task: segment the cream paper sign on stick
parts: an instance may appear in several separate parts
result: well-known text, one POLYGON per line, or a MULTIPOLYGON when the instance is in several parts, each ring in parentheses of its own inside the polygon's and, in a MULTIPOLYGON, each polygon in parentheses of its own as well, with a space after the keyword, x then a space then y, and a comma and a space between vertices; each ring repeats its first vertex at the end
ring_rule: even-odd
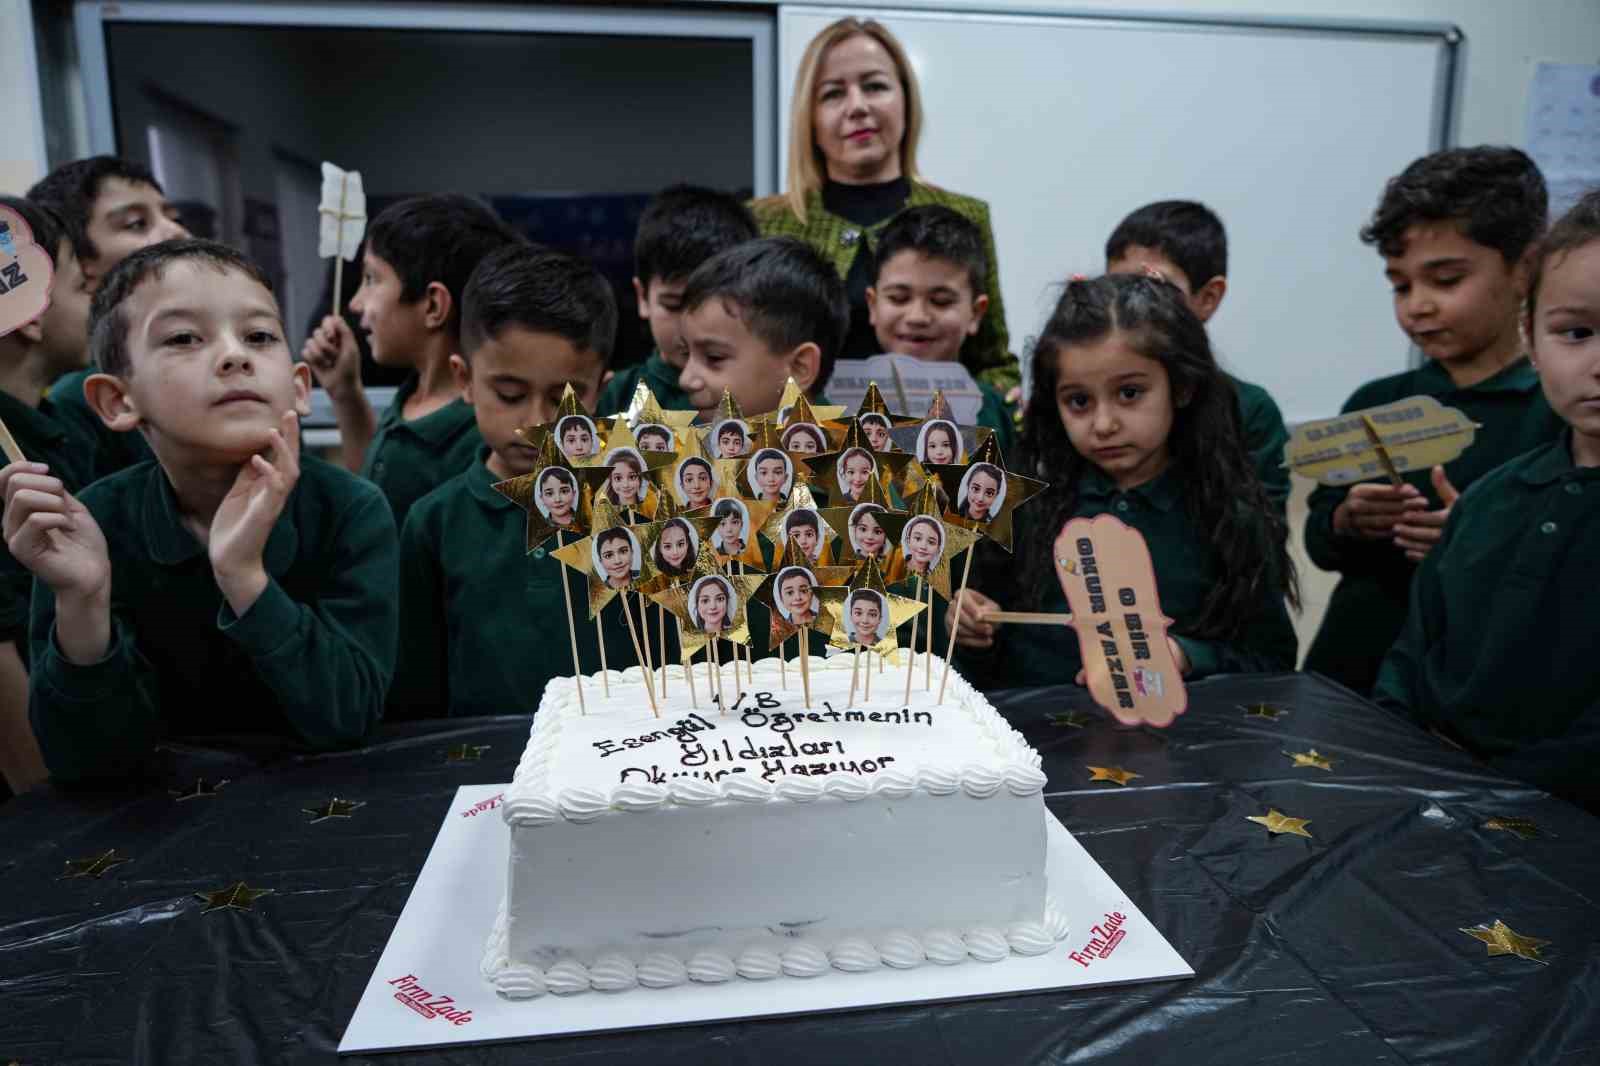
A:
POLYGON ((1099 515, 1092 519, 1080 518, 1067 522, 1054 544, 1055 570, 1072 611, 1072 625, 1078 636, 1088 688, 1095 701, 1125 724, 1169 725, 1188 705, 1179 667, 1166 640, 1170 621, 1161 610, 1150 552, 1141 534, 1112 515, 1099 515))
POLYGON ((53 272, 53 256, 37 242, 29 226, 19 213, 7 207, 0 206, 0 338, 38 318, 49 304, 53 272))
POLYGON ((1385 460, 1400 475, 1453 461, 1473 443, 1478 426, 1457 409, 1443 406, 1433 397, 1419 395, 1376 407, 1351 412, 1332 418, 1297 425, 1284 449, 1284 463, 1296 473, 1332 487, 1390 475, 1385 460))
POLYGON ((366 223, 366 200, 360 172, 346 171, 324 160, 321 166, 322 174, 321 201, 319 205, 319 233, 318 252, 319 258, 335 258, 335 277, 332 312, 336 317, 340 311, 343 262, 354 259, 363 237, 366 223))

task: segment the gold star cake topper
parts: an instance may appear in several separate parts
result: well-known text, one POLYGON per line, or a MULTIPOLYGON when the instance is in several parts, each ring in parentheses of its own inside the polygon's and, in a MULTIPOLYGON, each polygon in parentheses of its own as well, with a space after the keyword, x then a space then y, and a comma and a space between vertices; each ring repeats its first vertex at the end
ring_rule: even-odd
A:
POLYGON ((542 435, 537 461, 533 472, 497 482, 492 488, 526 512, 525 552, 531 553, 557 534, 585 535, 591 517, 590 494, 585 492, 578 472, 557 446, 554 432, 542 435))
POLYGON ((945 519, 952 524, 982 532, 986 537, 1009 552, 1012 546, 1013 518, 1015 510, 1044 489, 1045 482, 1007 471, 994 438, 990 437, 980 444, 969 463, 948 465, 932 464, 927 467, 928 473, 938 478, 948 501, 945 519))
POLYGON ((904 484, 908 468, 914 461, 908 454, 875 450, 859 421, 849 421, 834 450, 805 460, 812 471, 812 483, 826 494, 830 507, 850 506, 868 500, 868 485, 875 480, 886 496, 896 484, 904 484))
POLYGON ((819 596, 838 621, 828 636, 831 645, 848 650, 868 650, 893 658, 898 648, 897 628, 925 609, 926 605, 913 599, 888 592, 883 576, 876 560, 870 557, 855 568, 846 587, 842 589, 820 589, 819 596))
POLYGON ((1542 958, 1540 949, 1550 944, 1550 940, 1518 934, 1498 918, 1492 925, 1480 925, 1459 930, 1487 945, 1487 956, 1511 954, 1524 959, 1548 965, 1547 961, 1542 958))
POLYGON ((809 560, 795 539, 791 539, 777 559, 771 575, 765 578, 755 590, 754 599, 768 607, 770 619, 769 647, 777 647, 804 628, 815 628, 824 633, 832 632, 838 621, 823 603, 824 589, 829 593, 844 592, 852 568, 841 566, 816 566, 809 560))
POLYGON ((687 429, 699 414, 694 410, 666 410, 661 407, 657 398, 647 384, 641 381, 636 387, 627 407, 620 415, 620 421, 626 422, 644 450, 673 452, 677 449, 679 431, 687 429))
POLYGON ((1308 838, 1312 836, 1305 828, 1310 822, 1306 819, 1290 817, 1275 809, 1270 809, 1266 816, 1248 816, 1246 820, 1262 825, 1272 834, 1292 834, 1308 838))

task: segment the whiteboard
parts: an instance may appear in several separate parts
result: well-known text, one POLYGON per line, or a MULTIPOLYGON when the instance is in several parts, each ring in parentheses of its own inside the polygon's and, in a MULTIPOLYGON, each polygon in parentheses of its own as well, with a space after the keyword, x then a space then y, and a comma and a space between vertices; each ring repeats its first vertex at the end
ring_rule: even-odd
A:
POLYGON ((1069 274, 1101 274, 1105 241, 1119 220, 1136 207, 1159 199, 1199 199, 1221 215, 1229 235, 1229 293, 1209 329, 1224 367, 1269 389, 1290 423, 1330 415, 1364 382, 1411 366, 1409 344, 1395 323, 1380 256, 1357 239, 1387 179, 1443 142, 1455 32, 1401 25, 1391 32, 963 12, 844 9, 791 5, 779 9, 780 130, 787 131, 794 73, 806 44, 824 25, 846 14, 869 14, 888 26, 908 49, 922 86, 926 119, 919 165, 927 181, 989 201, 1012 349, 1024 358, 1069 274))

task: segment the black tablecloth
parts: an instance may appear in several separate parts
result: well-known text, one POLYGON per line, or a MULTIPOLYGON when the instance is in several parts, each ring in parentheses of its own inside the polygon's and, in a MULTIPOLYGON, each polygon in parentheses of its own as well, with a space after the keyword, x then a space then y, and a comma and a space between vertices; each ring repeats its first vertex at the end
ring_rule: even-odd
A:
MULTIPOLYGON (((458 1063, 561 1062, 651 1064, 874 1062, 959 1063, 1105 1062, 1421 1064, 1600 1062, 1597 961, 1600 824, 1576 808, 1483 770, 1469 758, 1317 677, 1221 678, 1191 686, 1191 710, 1166 731, 1120 729, 1072 687, 999 693, 993 700, 1044 756, 1049 806, 1197 971, 1191 981, 382 1056, 351 1061, 458 1063), (1499 919, 1521 934, 1549 939, 1545 964, 1498 956, 1459 930, 1499 919), (1275 835, 1244 819, 1274 809, 1308 820, 1312 838, 1275 835), (1483 826, 1491 817, 1531 818, 1543 833, 1530 839, 1483 826), (1119 766, 1141 775, 1127 786, 1091 781, 1086 765, 1119 766), (1317 749, 1333 769, 1297 768, 1284 752, 1317 749), (1276 721, 1244 713, 1260 702, 1289 711, 1276 721)), ((162 751, 161 782, 117 795, 40 790, 0 807, 0 1063, 328 1063, 402 908, 458 785, 509 781, 529 728, 525 716, 396 726, 361 752, 268 761, 187 748, 162 751), (204 913, 196 895, 239 879, 270 890, 251 910, 204 913), (60 879, 67 862, 115 849, 134 858, 97 879, 60 879), (312 824, 303 811, 338 796, 366 803, 353 817, 312 824), (231 779, 215 796, 178 801, 167 789, 192 791, 196 777, 231 779), (486 744, 479 761, 447 761, 448 749, 486 744)))

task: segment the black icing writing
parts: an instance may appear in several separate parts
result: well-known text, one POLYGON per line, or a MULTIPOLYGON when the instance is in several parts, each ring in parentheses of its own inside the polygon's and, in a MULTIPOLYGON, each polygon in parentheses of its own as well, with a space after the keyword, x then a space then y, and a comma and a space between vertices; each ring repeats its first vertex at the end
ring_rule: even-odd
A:
POLYGON ((683 744, 692 744, 697 733, 716 729, 715 724, 693 712, 672 725, 641 736, 623 738, 619 740, 599 740, 591 743, 604 757, 643 747, 669 738, 683 744))
POLYGON ((679 762, 686 766, 701 766, 709 763, 747 761, 781 757, 794 758, 844 754, 845 746, 842 741, 834 740, 809 741, 797 743, 785 733, 781 743, 768 745, 757 744, 748 735, 744 737, 744 744, 736 748, 726 738, 708 746, 693 744, 684 746, 679 762))
POLYGON ((926 711, 911 711, 908 707, 898 711, 836 711, 824 700, 825 711, 764 713, 757 709, 745 710, 740 719, 747 728, 755 729, 766 728, 779 733, 787 733, 803 723, 868 723, 888 725, 918 725, 933 726, 933 715, 926 711))
POLYGON ((744 766, 737 766, 721 769, 701 771, 665 771, 656 763, 647 768, 627 767, 620 772, 619 782, 624 783, 635 780, 657 785, 664 784, 673 779, 692 778, 710 781, 718 781, 732 774, 741 774, 747 772, 744 766))
POLYGON ((873 774, 895 761, 893 756, 881 755, 875 759, 852 760, 837 762, 796 763, 789 765, 778 759, 762 761, 762 780, 769 782, 781 776, 818 777, 841 772, 858 774, 863 776, 873 774))
POLYGON ((1106 605, 1101 578, 1094 552, 1094 545, 1090 538, 1079 538, 1076 545, 1080 557, 1079 570, 1085 581, 1086 589, 1090 598, 1090 608, 1092 613, 1105 613, 1106 605))

